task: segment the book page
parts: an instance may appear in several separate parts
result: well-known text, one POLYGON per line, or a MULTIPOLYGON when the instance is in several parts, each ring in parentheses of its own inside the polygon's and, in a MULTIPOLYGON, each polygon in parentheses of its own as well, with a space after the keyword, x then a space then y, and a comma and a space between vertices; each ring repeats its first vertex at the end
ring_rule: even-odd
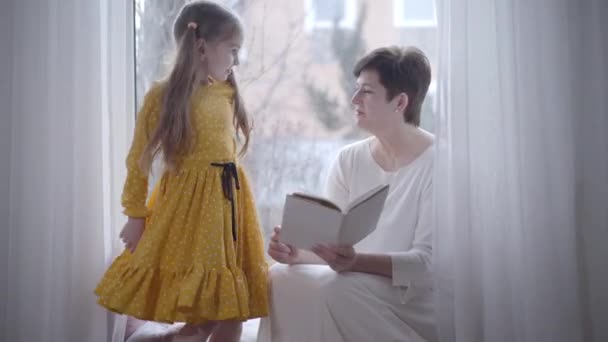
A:
POLYGON ((321 243, 337 243, 339 233, 343 218, 343 214, 335 209, 327 207, 309 199, 291 195, 287 195, 285 204, 282 223, 281 237, 281 241, 299 248, 306 249, 310 249, 314 244, 321 243))

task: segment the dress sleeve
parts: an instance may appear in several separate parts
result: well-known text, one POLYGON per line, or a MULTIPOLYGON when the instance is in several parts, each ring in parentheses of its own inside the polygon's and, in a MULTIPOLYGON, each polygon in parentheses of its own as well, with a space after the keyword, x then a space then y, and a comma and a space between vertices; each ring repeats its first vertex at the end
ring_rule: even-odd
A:
POLYGON ((124 209, 123 213, 130 217, 137 217, 141 218, 149 215, 149 211, 145 204, 148 191, 148 177, 149 173, 142 170, 139 164, 142 154, 148 143, 149 139, 154 132, 153 116, 157 114, 160 102, 158 89, 153 88, 145 96, 143 105, 137 116, 136 121, 134 136, 126 161, 127 171, 127 175, 122 194, 122 205, 124 209))
POLYGON ((409 251, 390 253, 392 263, 393 281, 393 285, 397 286, 416 287, 430 287, 432 283, 431 267, 432 253, 433 210, 433 201, 432 197, 433 191, 432 174, 429 174, 426 178, 424 186, 421 193, 417 220, 412 247, 409 251))

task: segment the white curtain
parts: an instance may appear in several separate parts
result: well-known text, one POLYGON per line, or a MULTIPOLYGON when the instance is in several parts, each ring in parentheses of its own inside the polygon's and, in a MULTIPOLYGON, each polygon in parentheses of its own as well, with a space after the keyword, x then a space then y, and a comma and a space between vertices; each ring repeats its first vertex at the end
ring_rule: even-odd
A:
POLYGON ((607 31, 608 2, 604 0, 439 0, 439 12, 441 53, 440 72, 441 113, 437 125, 439 152, 437 158, 437 227, 435 257, 438 316, 442 341, 522 341, 539 342, 608 341, 608 247, 608 102, 608 48, 607 31))
POLYGON ((33 0, 12 0, 2 9, 10 12, 12 25, 10 95, 9 121, 11 125, 9 220, 5 236, 8 242, 6 286, 7 300, 2 302, 2 311, 6 314, 0 337, 4 341, 108 341, 111 337, 112 317, 96 305, 93 290, 111 257, 116 251, 115 231, 119 228, 120 211, 116 209, 116 189, 121 177, 117 160, 124 157, 125 148, 132 125, 134 108, 132 97, 132 13, 129 1, 33 0))

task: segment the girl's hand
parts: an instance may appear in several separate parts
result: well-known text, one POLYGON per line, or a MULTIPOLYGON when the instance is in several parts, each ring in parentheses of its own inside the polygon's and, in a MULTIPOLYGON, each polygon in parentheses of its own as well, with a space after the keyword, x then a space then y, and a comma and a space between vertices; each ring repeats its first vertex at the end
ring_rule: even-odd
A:
POLYGON ((313 252, 322 259, 336 272, 341 272, 352 271, 352 268, 355 263, 357 258, 357 254, 355 250, 352 246, 343 246, 333 245, 317 244, 312 249, 313 252))
POLYGON ((145 225, 145 218, 135 218, 129 217, 127 222, 123 228, 119 236, 124 243, 126 248, 130 250, 132 254, 134 252, 141 237, 143 233, 145 225))
POLYGON ((291 264, 295 263, 297 259, 298 255, 298 249, 290 245, 280 242, 280 234, 281 228, 280 226, 276 226, 270 240, 268 247, 268 254, 276 261, 280 263, 291 264))

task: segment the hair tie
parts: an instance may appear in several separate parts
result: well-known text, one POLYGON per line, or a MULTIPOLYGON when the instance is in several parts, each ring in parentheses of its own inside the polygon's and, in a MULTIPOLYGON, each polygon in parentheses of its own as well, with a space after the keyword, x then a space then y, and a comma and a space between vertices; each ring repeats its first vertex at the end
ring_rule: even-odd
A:
POLYGON ((190 29, 196 30, 198 26, 197 23, 193 22, 189 22, 187 26, 190 29))

